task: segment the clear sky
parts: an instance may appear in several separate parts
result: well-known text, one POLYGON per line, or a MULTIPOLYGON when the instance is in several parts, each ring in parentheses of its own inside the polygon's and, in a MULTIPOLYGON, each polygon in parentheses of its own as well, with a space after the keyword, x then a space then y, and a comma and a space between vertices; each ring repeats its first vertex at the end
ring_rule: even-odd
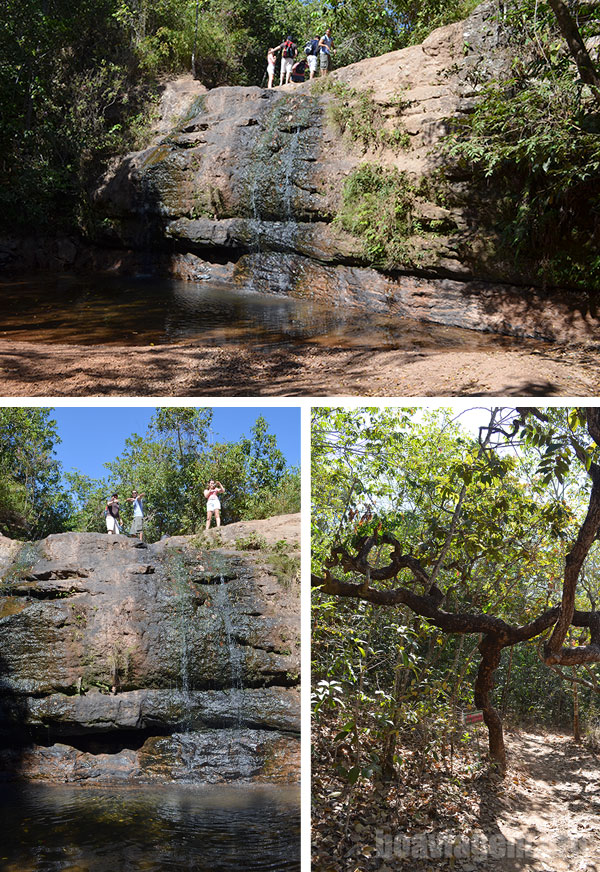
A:
MULTIPOLYGON (((122 452, 126 438, 135 433, 144 436, 150 419, 155 411, 154 407, 78 407, 53 407, 51 416, 56 422, 61 441, 56 448, 56 454, 65 471, 77 470, 93 478, 102 478, 107 472, 102 464, 113 459, 122 452)), ((300 466, 300 409, 296 407, 213 407, 213 417, 209 437, 210 441, 235 441, 243 435, 249 436, 251 428, 260 414, 266 419, 270 432, 276 436, 278 445, 290 466, 300 466)))

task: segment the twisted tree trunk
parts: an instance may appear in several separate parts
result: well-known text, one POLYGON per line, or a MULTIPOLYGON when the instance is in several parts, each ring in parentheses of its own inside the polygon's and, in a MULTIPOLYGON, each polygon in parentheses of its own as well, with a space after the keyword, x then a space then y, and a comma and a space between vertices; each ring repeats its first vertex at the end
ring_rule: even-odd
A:
POLYGON ((490 634, 483 637, 479 647, 482 656, 474 689, 474 698, 476 706, 482 709, 484 721, 488 729, 489 739, 489 749, 491 760, 501 774, 505 775, 507 764, 503 733, 502 719, 499 713, 493 706, 490 699, 490 694, 494 685, 494 674, 500 662, 502 648, 502 644, 498 637, 490 634))

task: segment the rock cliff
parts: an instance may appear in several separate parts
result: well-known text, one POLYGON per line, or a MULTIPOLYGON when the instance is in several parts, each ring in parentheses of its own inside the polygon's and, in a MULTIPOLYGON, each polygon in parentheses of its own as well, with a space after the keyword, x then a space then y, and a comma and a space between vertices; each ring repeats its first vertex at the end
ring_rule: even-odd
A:
POLYGON ((248 529, 231 525, 223 537, 176 537, 143 547, 136 540, 91 533, 56 534, 38 543, 17 543, 0 537, 0 736, 3 746, 0 767, 5 776, 68 781, 88 780, 161 781, 297 780, 299 772, 299 579, 283 575, 272 555, 293 555, 297 546, 297 516, 287 518, 288 543, 271 550, 238 550, 248 545, 248 529))
MULTIPOLYGON (((540 295, 512 265, 499 260, 482 241, 477 195, 462 172, 451 166, 438 146, 454 120, 471 111, 484 83, 509 64, 495 3, 485 2, 466 20, 435 30, 423 44, 360 62, 334 72, 325 83, 284 86, 270 91, 256 87, 223 87, 208 91, 197 83, 178 81, 165 88, 163 112, 151 146, 120 161, 105 178, 96 198, 104 245, 146 253, 143 269, 163 268, 174 275, 198 281, 225 278, 258 291, 317 299, 345 309, 410 317, 469 328, 556 339, 589 339, 598 327, 597 318, 582 301, 564 294, 540 295), (395 171, 413 219, 391 271, 373 270, 363 235, 346 231, 339 220, 346 181, 365 163, 395 171), (441 171, 447 187, 443 198, 435 190, 441 171), (354 124, 354 142, 347 136, 354 124)), ((139 270, 139 257, 120 253, 112 262, 139 270)))

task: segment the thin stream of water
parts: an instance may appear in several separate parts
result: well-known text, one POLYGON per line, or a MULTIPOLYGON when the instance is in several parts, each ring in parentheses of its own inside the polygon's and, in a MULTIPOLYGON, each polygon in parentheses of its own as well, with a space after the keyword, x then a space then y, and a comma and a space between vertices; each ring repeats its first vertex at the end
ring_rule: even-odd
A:
POLYGON ((227 586, 221 575, 220 582, 216 587, 215 601, 218 605, 222 619, 224 632, 228 651, 231 674, 231 686, 232 710, 236 712, 236 725, 239 730, 242 726, 243 712, 243 649, 235 642, 234 631, 231 616, 231 606, 227 586))

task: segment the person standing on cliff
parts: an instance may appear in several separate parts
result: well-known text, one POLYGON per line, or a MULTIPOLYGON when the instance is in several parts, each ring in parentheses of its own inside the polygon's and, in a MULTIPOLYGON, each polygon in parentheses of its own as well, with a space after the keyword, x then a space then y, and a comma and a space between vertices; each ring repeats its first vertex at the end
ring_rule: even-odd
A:
POLYGON ((207 500, 207 510, 206 531, 210 528, 212 516, 214 512, 217 528, 221 526, 220 515, 221 505, 217 494, 226 492, 220 482, 211 479, 204 491, 204 496, 207 500))
POLYGON ((118 498, 118 494, 115 492, 107 502, 105 510, 105 516, 107 531, 108 535, 119 535, 121 531, 120 528, 120 510, 118 498))
POLYGON ((275 48, 269 48, 267 55, 267 67, 268 83, 267 88, 272 90, 273 84, 275 69, 277 57, 276 54, 282 46, 281 45, 275 48))
POLYGON ((305 47, 305 52, 309 70, 309 78, 313 79, 316 74, 318 66, 319 44, 319 37, 314 37, 308 41, 305 47))
POLYGON ((331 35, 331 29, 327 28, 325 35, 321 37, 319 42, 320 58, 320 76, 326 75, 329 71, 330 65, 330 58, 332 50, 335 54, 336 49, 335 49, 331 35))
POLYGON ((294 61, 298 53, 297 47, 289 34, 281 45, 282 53, 280 80, 280 85, 283 85, 285 76, 285 82, 287 85, 290 81, 291 74, 294 61))
POLYGON ((144 495, 143 493, 138 495, 137 491, 133 490, 131 497, 125 500, 133 503, 133 510, 134 512, 132 524, 130 530, 130 535, 135 536, 139 536, 139 540, 143 541, 143 522, 144 516, 142 502, 144 495))

